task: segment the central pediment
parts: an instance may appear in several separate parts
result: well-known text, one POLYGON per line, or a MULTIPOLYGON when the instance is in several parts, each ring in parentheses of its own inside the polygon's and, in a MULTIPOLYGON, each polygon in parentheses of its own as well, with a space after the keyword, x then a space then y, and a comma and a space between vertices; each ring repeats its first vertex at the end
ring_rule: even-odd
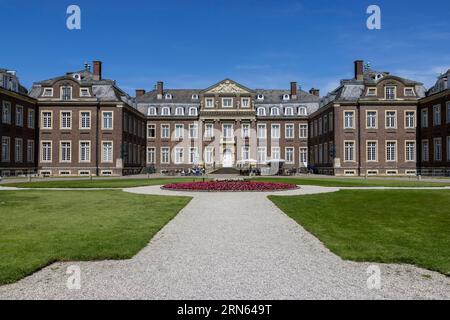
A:
POLYGON ((206 94, 252 94, 252 90, 241 85, 234 81, 229 79, 226 79, 202 91, 206 94))

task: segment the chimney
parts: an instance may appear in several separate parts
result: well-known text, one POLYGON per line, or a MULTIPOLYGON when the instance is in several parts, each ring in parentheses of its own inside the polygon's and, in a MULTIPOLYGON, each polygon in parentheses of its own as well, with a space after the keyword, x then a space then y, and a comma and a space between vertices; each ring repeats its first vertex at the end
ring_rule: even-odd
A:
POLYGON ((291 82, 290 85, 291 95, 291 99, 297 99, 297 82, 291 82))
POLYGON ((320 91, 319 89, 311 88, 309 91, 310 94, 316 96, 320 97, 320 91))
POLYGON ((100 61, 93 61, 93 70, 94 80, 102 80, 102 62, 100 61))
POLYGON ((357 60, 354 62, 355 74, 355 80, 363 81, 364 68, 364 64, 363 60, 357 60))
POLYGON ((162 81, 158 81, 156 85, 157 95, 157 99, 162 99, 163 97, 163 83, 162 81))
POLYGON ((146 92, 144 89, 136 89, 135 94, 136 97, 140 97, 144 95, 146 92))

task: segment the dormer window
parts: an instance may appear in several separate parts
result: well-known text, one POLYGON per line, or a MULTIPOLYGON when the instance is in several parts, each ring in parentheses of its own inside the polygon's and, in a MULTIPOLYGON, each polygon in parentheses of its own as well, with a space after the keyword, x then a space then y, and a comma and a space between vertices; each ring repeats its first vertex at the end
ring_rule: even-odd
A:
POLYGON ((396 87, 394 86, 389 86, 385 87, 385 99, 388 100, 395 100, 396 98, 396 87))
POLYGON ((53 88, 44 88, 43 95, 41 96, 46 97, 53 97, 53 88))
POLYGON ((170 114, 170 108, 168 107, 163 107, 162 110, 162 115, 165 116, 169 116, 170 114))
POLYGON ((257 115, 260 116, 265 116, 266 114, 266 109, 263 107, 259 107, 257 110, 257 115))
POLYGON ((404 91, 404 96, 407 97, 414 97, 415 95, 414 89, 412 88, 405 88, 404 91))
POLYGON ((367 92, 367 96, 376 96, 377 94, 377 88, 368 88, 367 92))
POLYGON ((167 100, 171 100, 172 99, 172 95, 170 93, 166 93, 168 94, 165 94, 165 99, 167 100))
POLYGON ((290 95, 288 94, 284 94, 283 96, 283 100, 286 101, 290 100, 290 95))
POLYGON ((182 107, 177 107, 175 111, 175 115, 178 116, 183 116, 184 114, 184 108, 182 107))
POLYGON ((90 97, 90 93, 88 88, 81 88, 80 91, 80 96, 83 97, 90 97))
POLYGON ((307 114, 307 109, 304 107, 299 107, 298 112, 298 114, 302 116, 306 116, 307 114))
POLYGON ((292 116, 294 115, 293 108, 291 107, 286 107, 285 110, 285 115, 288 116, 292 116))
POLYGON ((192 116, 197 116, 197 108, 195 107, 190 107, 189 110, 189 115, 192 116))
POLYGON ((61 89, 61 99, 67 101, 72 99, 72 87, 70 86, 62 86, 61 89))
POLYGON ((275 107, 271 108, 271 110, 270 115, 273 116, 278 116, 280 115, 280 111, 278 107, 275 107))
POLYGON ((199 95, 197 94, 193 94, 192 96, 192 100, 198 100, 199 99, 199 95))
POLYGON ((260 101, 264 100, 264 95, 262 94, 258 94, 257 96, 257 100, 261 100, 260 101))
POLYGON ((147 113, 149 116, 153 116, 157 115, 157 111, 155 107, 149 107, 147 113))

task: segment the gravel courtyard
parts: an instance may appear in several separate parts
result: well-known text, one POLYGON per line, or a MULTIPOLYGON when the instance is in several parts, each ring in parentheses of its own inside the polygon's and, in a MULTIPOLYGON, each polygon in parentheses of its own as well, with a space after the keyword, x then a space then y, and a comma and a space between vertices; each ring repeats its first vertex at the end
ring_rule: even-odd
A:
MULTIPOLYGON (((0 299, 421 299, 438 298, 450 299, 450 278, 440 274, 408 265, 376 264, 381 270, 381 289, 368 289, 367 284, 369 263, 358 263, 345 261, 333 254, 319 241, 281 211, 267 197, 268 193, 197 193, 165 191, 156 186, 124 189, 128 192, 147 194, 186 195, 195 197, 176 217, 159 232, 143 250, 130 260, 113 261, 55 263, 16 283, 0 287, 0 299), (81 267, 81 290, 69 290, 66 285, 69 275, 65 272, 71 264, 81 267)), ((340 189, 309 186, 296 190, 275 193, 279 195, 305 194, 336 191, 340 189)))

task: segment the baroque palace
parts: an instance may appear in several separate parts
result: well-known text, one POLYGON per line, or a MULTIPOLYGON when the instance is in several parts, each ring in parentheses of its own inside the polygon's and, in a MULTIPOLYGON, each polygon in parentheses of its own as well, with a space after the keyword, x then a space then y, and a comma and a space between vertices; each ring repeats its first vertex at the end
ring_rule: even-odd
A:
POLYGON ((102 62, 94 60, 92 69, 87 63, 83 70, 34 83, 29 92, 21 85, 14 71, 0 68, 0 101, 2 116, 0 127, 1 145, 0 176, 34 174, 68 176, 102 176, 134 174, 144 172, 151 168, 157 172, 177 173, 199 166, 209 172, 222 168, 236 168, 246 163, 268 174, 271 164, 275 163, 291 173, 313 172, 321 174, 354 176, 415 175, 450 176, 450 88, 448 84, 449 71, 438 78, 435 86, 428 90, 420 83, 383 72, 374 71, 359 60, 354 62, 354 78, 341 80, 339 87, 321 98, 319 90, 312 88, 308 92, 301 90, 295 81, 285 90, 249 88, 230 79, 226 79, 204 89, 166 89, 163 82, 157 82, 154 89, 148 92, 138 88, 133 98, 119 88, 114 80, 102 79, 102 62))

